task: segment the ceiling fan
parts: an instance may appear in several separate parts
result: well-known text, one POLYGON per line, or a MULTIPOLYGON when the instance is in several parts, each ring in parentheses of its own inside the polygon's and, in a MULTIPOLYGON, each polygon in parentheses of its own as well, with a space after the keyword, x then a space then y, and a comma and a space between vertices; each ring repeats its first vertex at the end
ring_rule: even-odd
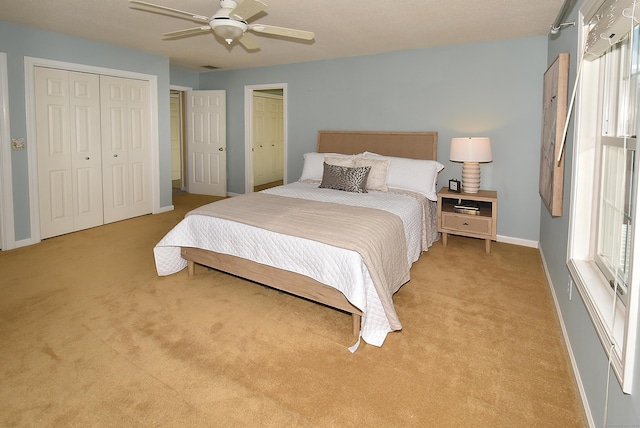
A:
POLYGON ((315 36, 313 32, 261 24, 250 24, 246 22, 252 17, 263 11, 267 6, 259 0, 245 0, 240 3, 234 0, 220 0, 220 9, 211 17, 206 16, 139 0, 129 0, 132 3, 187 17, 193 21, 207 23, 204 25, 166 33, 162 36, 169 38, 203 34, 212 31, 218 36, 224 39, 226 43, 230 44, 237 40, 248 50, 254 50, 259 49, 259 45, 246 31, 252 31, 259 34, 268 34, 304 40, 313 40, 315 36))

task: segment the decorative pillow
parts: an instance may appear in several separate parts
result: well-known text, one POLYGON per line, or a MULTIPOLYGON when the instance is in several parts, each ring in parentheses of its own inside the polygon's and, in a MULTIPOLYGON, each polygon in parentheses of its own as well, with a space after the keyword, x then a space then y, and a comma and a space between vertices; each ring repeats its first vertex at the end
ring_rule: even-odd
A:
POLYGON ((389 159, 377 159, 358 157, 355 160, 355 167, 371 166, 371 170, 368 177, 367 184, 367 189, 369 190, 388 191, 387 182, 388 169, 391 162, 389 159))
POLYGON ((353 156, 345 157, 339 157, 326 155, 324 159, 324 162, 330 165, 342 166, 347 167, 353 167, 358 165, 355 165, 355 160, 353 156))
POLYGON ((430 201, 437 201, 437 175, 445 167, 438 162, 433 160, 424 160, 396 157, 384 156, 369 152, 364 152, 363 158, 384 159, 389 159, 390 163, 387 178, 387 186, 391 188, 398 188, 418 192, 424 194, 430 201))
POLYGON ((319 187, 356 193, 367 193, 366 186, 367 180, 371 167, 347 167, 327 164, 325 161, 324 166, 324 172, 321 183, 319 187))
POLYGON ((303 155, 304 162, 302 174, 299 180, 306 180, 310 179, 321 180, 323 176, 323 164, 326 156, 334 158, 345 158, 352 159, 354 155, 349 155, 330 153, 324 153, 310 152, 303 155))

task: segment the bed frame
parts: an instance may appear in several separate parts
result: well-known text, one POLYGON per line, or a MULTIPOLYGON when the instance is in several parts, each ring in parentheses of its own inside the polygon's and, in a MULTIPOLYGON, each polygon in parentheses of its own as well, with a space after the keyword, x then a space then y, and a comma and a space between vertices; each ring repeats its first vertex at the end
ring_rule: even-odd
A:
MULTIPOLYGON (((336 309, 352 314, 353 336, 359 336, 362 312, 350 303, 340 291, 305 276, 233 256, 190 247, 182 247, 181 256, 188 261, 188 276, 195 276, 195 263, 218 270, 323 304, 336 309)), ((317 151, 321 153, 332 153, 355 154, 367 151, 389 156, 436 160, 438 133, 434 132, 375 132, 353 131, 322 131, 318 131, 317 151)))

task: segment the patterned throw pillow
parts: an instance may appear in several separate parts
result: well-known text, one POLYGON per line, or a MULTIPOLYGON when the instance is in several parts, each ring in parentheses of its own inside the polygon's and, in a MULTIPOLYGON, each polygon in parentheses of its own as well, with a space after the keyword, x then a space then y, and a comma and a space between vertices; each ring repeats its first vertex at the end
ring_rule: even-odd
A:
POLYGON ((366 186, 369 173, 371 169, 371 166, 361 167, 346 167, 334 165, 330 165, 325 162, 324 165, 324 172, 320 188, 327 188, 331 189, 357 193, 367 193, 366 186))

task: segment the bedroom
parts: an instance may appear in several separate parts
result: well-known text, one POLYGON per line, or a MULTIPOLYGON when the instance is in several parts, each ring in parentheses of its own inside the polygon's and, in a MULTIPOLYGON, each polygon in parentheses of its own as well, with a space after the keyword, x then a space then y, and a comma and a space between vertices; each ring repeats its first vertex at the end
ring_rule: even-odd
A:
MULTIPOLYGON (((12 138, 25 137, 26 129, 23 57, 34 57, 154 75, 158 78, 158 116, 168 118, 169 85, 223 89, 228 91, 228 141, 241 139, 244 132, 242 96, 244 85, 287 82, 289 92, 289 159, 300 159, 304 152, 313 150, 318 129, 380 129, 383 122, 387 130, 438 130, 440 137, 440 155, 446 167, 441 176, 442 184, 460 175, 460 165, 448 162, 446 155, 450 138, 479 131, 491 135, 494 151, 494 162, 482 166, 482 187, 497 190, 500 197, 499 241, 535 247, 539 241, 545 249, 559 248, 547 262, 552 265, 552 282, 559 295, 565 296, 566 274, 564 270, 567 222, 551 218, 541 204, 538 194, 538 166, 541 114, 541 77, 556 53, 576 50, 565 39, 551 40, 545 36, 394 52, 367 56, 242 70, 201 73, 170 67, 168 59, 160 56, 0 22, 0 52, 6 53, 9 80, 8 93, 12 138)), ((572 343, 581 352, 576 355, 595 420, 601 420, 607 371, 605 357, 589 319, 581 313, 579 298, 562 310, 572 343), (599 355, 597 363, 580 356, 589 354, 599 355)), ((9 231, 18 243, 29 242, 31 225, 29 214, 29 162, 24 152, 14 151, 11 155, 12 193, 2 197, 12 199, 14 227, 9 231)), ((242 193, 244 188, 244 153, 241 147, 231 142, 228 155, 230 193, 242 193)), ((638 423, 637 399, 623 394, 612 379, 610 404, 626 423, 638 423)), ((169 159, 166 151, 160 153, 158 203, 159 209, 168 209, 172 205, 169 178, 169 159)), ((168 147, 168 120, 159 120, 160 145, 168 147)), ((288 172, 291 177, 300 176, 302 162, 290 162, 288 172)))

